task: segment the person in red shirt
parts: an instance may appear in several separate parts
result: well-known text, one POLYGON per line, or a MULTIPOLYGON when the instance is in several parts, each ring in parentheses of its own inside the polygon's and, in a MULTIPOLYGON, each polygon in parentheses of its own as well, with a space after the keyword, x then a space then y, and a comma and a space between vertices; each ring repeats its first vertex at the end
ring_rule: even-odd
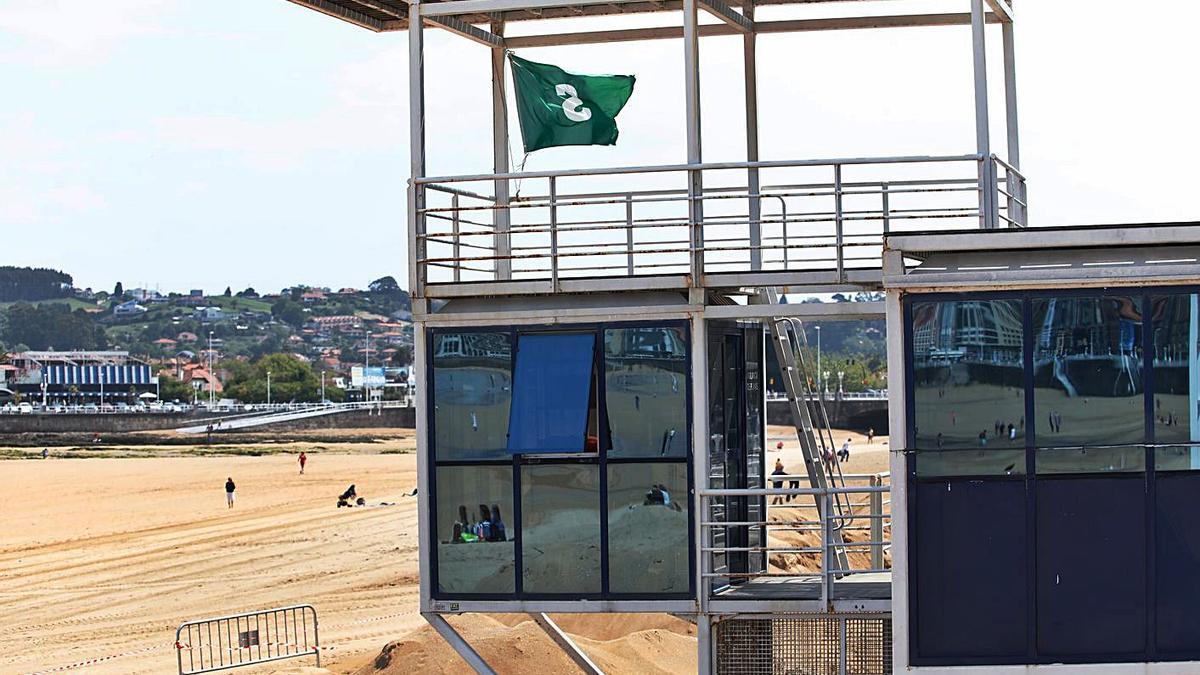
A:
POLYGON ((306 453, 302 451, 299 456, 300 475, 303 475, 305 471, 305 467, 307 462, 307 457, 306 453))

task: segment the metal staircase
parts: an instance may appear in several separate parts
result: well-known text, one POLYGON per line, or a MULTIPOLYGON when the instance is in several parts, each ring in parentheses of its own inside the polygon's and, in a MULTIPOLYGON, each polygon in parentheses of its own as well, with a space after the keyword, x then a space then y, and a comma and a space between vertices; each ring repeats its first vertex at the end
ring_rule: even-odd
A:
MULTIPOLYGON (((801 320, 794 318, 778 318, 768 322, 772 340, 784 382, 789 404, 804 458, 806 470, 811 487, 820 489, 846 487, 823 399, 812 384, 804 358, 807 341, 801 320), (815 420, 808 403, 814 401, 817 414, 815 420)), ((841 531, 853 522, 854 516, 848 494, 834 494, 830 503, 833 511, 831 515, 833 540, 829 544, 837 557, 828 564, 842 570, 850 569, 841 531)), ((778 304, 779 296, 775 288, 762 288, 757 297, 758 304, 778 304)), ((819 514, 824 517, 825 502, 818 497, 815 504, 819 514)))

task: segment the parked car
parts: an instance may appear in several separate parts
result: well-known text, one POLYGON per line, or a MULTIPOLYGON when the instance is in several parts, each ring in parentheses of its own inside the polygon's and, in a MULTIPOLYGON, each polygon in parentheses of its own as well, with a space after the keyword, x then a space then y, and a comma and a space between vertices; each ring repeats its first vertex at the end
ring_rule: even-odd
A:
POLYGON ((24 402, 17 405, 18 413, 23 414, 29 414, 33 413, 33 407, 31 403, 24 402))

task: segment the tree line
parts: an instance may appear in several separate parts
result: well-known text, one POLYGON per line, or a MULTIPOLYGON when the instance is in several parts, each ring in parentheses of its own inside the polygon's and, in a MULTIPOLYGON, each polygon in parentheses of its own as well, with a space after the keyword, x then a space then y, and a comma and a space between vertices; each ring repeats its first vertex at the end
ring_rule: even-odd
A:
POLYGON ((37 301, 70 297, 73 278, 65 272, 44 268, 0 266, 0 302, 27 301, 37 301))

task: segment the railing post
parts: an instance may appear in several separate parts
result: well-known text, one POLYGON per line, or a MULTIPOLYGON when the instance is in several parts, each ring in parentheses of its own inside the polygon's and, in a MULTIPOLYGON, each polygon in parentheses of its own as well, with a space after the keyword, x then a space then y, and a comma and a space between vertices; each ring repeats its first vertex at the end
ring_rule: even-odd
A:
MULTIPOLYGON (((883 569, 884 565, 883 524, 883 512, 882 508, 883 498, 883 492, 870 492, 869 503, 870 523, 871 557, 871 568, 875 570, 883 569)), ((878 476, 871 476, 869 483, 871 487, 878 487, 883 483, 878 476)))
POLYGON ((458 283, 461 279, 461 270, 462 266, 460 240, 460 226, 459 195, 456 194, 452 196, 452 240, 453 244, 452 251, 452 257, 454 258, 453 269, 453 281, 458 283))
POLYGON ((890 203, 889 186, 887 183, 883 183, 881 187, 883 232, 886 236, 890 231, 890 203))
POLYGON ((550 253, 551 271, 552 291, 557 293, 559 289, 558 248, 557 217, 556 190, 556 179, 553 175, 548 178, 549 182, 550 234, 550 253))
POLYGON ((842 168, 841 164, 834 164, 835 224, 837 279, 840 284, 845 281, 843 241, 843 206, 842 183, 842 168))
POLYGON ((633 208, 632 195, 627 194, 625 198, 626 224, 627 265, 627 274, 633 277, 635 269, 634 256, 633 208))
POLYGON ((818 515, 821 520, 822 540, 821 583, 822 587, 821 596, 822 603, 828 608, 832 594, 833 578, 831 562, 835 559, 832 542, 834 534, 833 529, 833 502, 831 493, 825 492, 822 496, 822 507, 818 515))

